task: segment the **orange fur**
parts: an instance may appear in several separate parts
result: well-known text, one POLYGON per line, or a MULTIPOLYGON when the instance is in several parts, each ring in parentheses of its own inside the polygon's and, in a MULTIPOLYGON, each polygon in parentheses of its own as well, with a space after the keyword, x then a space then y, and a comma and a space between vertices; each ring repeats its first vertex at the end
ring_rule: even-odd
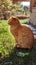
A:
POLYGON ((26 26, 22 25, 21 25, 18 19, 19 18, 12 16, 14 17, 11 17, 8 21, 9 26, 10 24, 10 30, 14 37, 16 42, 17 47, 24 48, 31 48, 33 46, 34 40, 34 36, 31 30, 29 30, 31 29, 26 26))

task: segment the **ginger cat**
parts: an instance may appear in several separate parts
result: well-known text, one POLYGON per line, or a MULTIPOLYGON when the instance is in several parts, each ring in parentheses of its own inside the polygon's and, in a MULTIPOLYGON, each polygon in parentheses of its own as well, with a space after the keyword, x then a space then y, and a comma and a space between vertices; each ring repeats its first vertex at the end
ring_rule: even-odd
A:
POLYGON ((33 32, 30 30, 31 29, 26 26, 21 24, 20 25, 19 19, 17 17, 13 16, 9 18, 8 23, 10 26, 10 31, 14 37, 16 42, 16 46, 20 48, 32 48, 34 41, 34 37, 33 32))

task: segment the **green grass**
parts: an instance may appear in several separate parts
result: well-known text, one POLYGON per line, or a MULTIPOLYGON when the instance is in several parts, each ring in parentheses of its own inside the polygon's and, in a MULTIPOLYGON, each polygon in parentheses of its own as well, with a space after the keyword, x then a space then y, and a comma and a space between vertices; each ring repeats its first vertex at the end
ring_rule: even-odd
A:
POLYGON ((2 53, 4 55, 8 55, 11 51, 11 50, 14 45, 15 41, 13 35, 12 37, 10 31, 9 33, 9 28, 7 20, 0 20, 0 53, 2 53))
POLYGON ((25 23, 30 19, 23 19, 19 20, 20 22, 21 23, 25 23))

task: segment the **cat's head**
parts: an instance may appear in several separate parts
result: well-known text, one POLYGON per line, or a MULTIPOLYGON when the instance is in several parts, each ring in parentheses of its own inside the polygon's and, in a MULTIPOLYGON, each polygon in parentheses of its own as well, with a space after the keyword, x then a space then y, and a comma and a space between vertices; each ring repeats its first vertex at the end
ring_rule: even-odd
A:
POLYGON ((20 24, 20 23, 18 18, 14 16, 13 16, 9 18, 8 23, 10 25, 15 25, 13 26, 18 25, 20 24))

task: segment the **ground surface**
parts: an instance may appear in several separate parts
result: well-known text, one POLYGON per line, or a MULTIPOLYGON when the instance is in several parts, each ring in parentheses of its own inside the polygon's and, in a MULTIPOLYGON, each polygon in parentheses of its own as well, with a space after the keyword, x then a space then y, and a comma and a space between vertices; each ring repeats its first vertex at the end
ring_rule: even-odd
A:
MULTIPOLYGON (((14 42, 13 42, 13 38, 12 38, 12 41, 8 41, 11 40, 11 35, 9 34, 9 32, 8 32, 8 24, 5 21, 2 21, 2 24, 0 20, 0 51, 2 53, 4 52, 4 55, 9 54, 9 56, 5 58, 4 58, 2 60, 0 59, 0 65, 36 65, 36 39, 34 40, 34 44, 30 56, 29 56, 30 58, 29 59, 27 58, 25 59, 25 57, 18 57, 18 56, 16 56, 15 51, 13 53, 9 51, 11 50, 11 47, 14 42), (10 43, 6 46, 7 42, 10 43), (11 45, 9 45, 11 43, 11 45), (29 63, 27 63, 29 61, 29 63), (4 26, 2 27, 2 26, 4 26), (5 32, 7 32, 5 33, 5 32), (9 39, 7 40, 7 39, 9 39), (9 50, 7 51, 7 50, 9 50), (2 29, 1 29, 2 28, 2 29), (5 35, 5 36, 4 36, 5 35), (3 41, 4 40, 4 41, 3 41), (5 47, 6 46, 6 47, 5 47), (8 46, 8 47, 7 46, 8 46), (7 47, 7 48, 6 47, 7 47), (5 50, 5 51, 4 51, 5 50), (9 53, 10 53, 10 54, 9 53), (27 60, 27 61, 26 60, 27 60), (25 61, 26 61, 26 62, 25 61)), ((23 23, 25 22, 23 21, 23 23)))

